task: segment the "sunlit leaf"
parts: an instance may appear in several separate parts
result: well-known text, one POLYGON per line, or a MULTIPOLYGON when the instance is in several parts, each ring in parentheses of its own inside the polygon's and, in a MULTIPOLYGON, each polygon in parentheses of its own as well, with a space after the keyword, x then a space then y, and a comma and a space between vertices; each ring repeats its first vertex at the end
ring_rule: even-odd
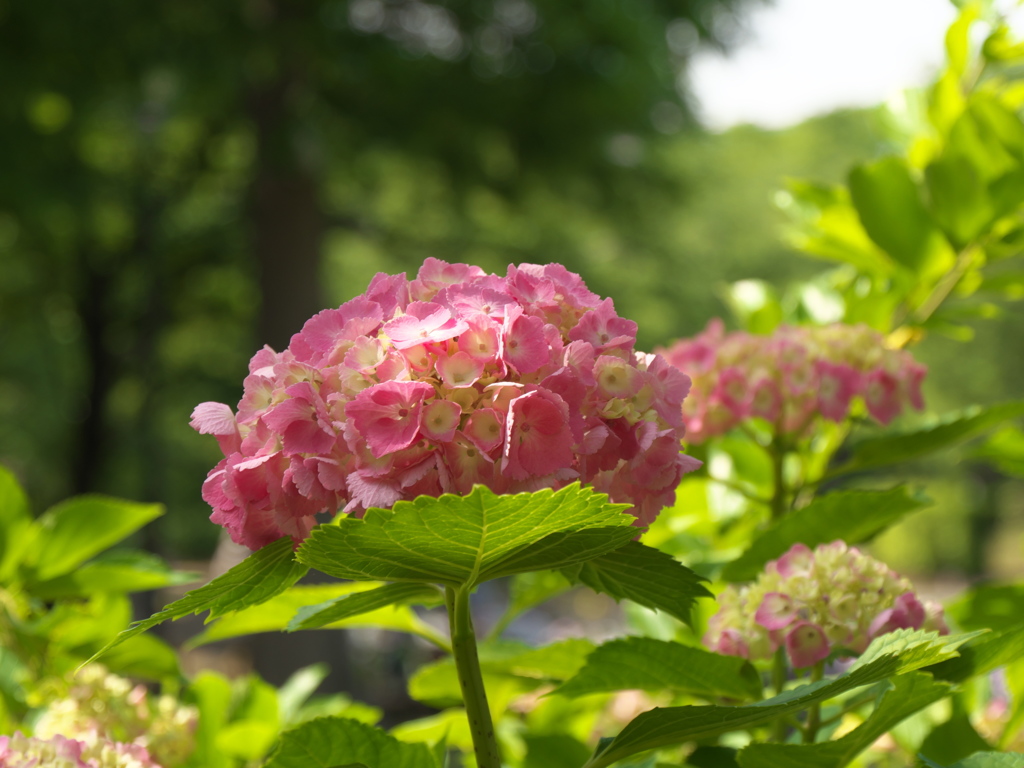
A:
POLYGON ((335 768, 346 765, 359 764, 371 768, 440 768, 426 745, 401 742, 380 729, 347 718, 317 718, 284 732, 263 768, 335 768))

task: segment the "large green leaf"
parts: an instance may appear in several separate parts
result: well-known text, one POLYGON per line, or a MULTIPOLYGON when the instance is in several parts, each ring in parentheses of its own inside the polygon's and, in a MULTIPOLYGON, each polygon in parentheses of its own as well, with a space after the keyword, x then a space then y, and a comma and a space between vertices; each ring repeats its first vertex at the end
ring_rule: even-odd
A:
POLYGON ((93 657, 94 659, 127 639, 167 620, 180 618, 186 615, 209 611, 212 618, 263 603, 287 589, 306 573, 307 568, 294 560, 292 539, 283 537, 252 554, 240 563, 202 587, 192 591, 147 619, 135 622, 93 657))
POLYGON ((923 203, 918 189, 904 160, 897 157, 887 157, 854 168, 849 175, 850 196, 861 221, 870 238, 895 260, 916 273, 932 274, 951 266, 952 252, 932 221, 923 203))
POLYGON ((997 431, 984 441, 982 445, 971 452, 972 457, 985 459, 994 464, 1000 471, 1018 478, 1024 478, 1024 431, 1016 427, 1006 427, 997 431))
POLYGON ((635 518, 623 512, 628 506, 610 503, 605 496, 574 484, 559 490, 499 496, 480 485, 464 498, 448 494, 438 498, 422 496, 413 501, 396 503, 392 510, 369 509, 362 519, 347 517, 334 524, 318 526, 298 551, 299 560, 328 574, 344 579, 426 582, 468 588, 492 578, 534 570, 559 568, 579 563, 621 547, 636 535, 635 518))
POLYGON ((743 700, 758 699, 762 693, 759 675, 749 662, 739 657, 716 654, 699 648, 644 637, 627 637, 603 644, 588 656, 582 669, 553 692, 570 697, 629 689, 656 691, 670 690, 695 694, 706 698, 721 697, 743 700))
MULTIPOLYGON (((335 584, 297 585, 253 606, 222 616, 211 622, 205 631, 190 641, 192 647, 216 641, 263 632, 280 631, 286 629, 301 610, 314 606, 321 606, 330 602, 375 591, 381 587, 380 583, 350 583, 335 584)), ((443 648, 447 646, 446 640, 419 618, 408 606, 391 604, 334 621, 321 627, 327 629, 362 627, 375 627, 415 634, 443 648)))
POLYGON ((144 552, 129 550, 114 550, 102 554, 80 568, 51 580, 31 584, 30 589, 34 596, 47 600, 77 596, 85 596, 98 592, 115 592, 130 593, 189 583, 200 579, 199 574, 175 571, 161 558, 144 552))
POLYGON ((973 165, 965 157, 947 153, 930 164, 926 170, 926 178, 929 192, 931 213, 958 248, 962 248, 982 232, 995 216, 996 212, 988 196, 985 185, 973 165))
POLYGON ((602 751, 586 764, 585 768, 603 768, 631 755, 653 749, 695 740, 708 739, 732 731, 743 730, 766 724, 858 687, 870 684, 954 657, 958 646, 970 639, 973 635, 939 637, 936 633, 901 630, 875 639, 847 673, 831 680, 825 680, 786 691, 776 697, 750 705, 734 707, 709 705, 657 708, 639 715, 602 751))
POLYGON ((646 607, 666 612, 689 624, 691 609, 696 598, 713 596, 700 582, 706 580, 667 554, 634 541, 617 550, 593 559, 576 567, 563 569, 563 573, 575 583, 582 583, 594 590, 610 596, 617 600, 627 599, 646 607))
POLYGON ((319 718, 302 724, 295 728, 284 732, 264 768, 334 768, 355 764, 373 768, 440 768, 427 745, 401 742, 379 729, 348 718, 319 718))
POLYGON ((752 744, 739 752, 738 763, 743 768, 842 768, 898 723, 923 708, 947 696, 952 690, 952 685, 936 681, 928 675, 918 671, 894 678, 890 688, 884 693, 867 720, 851 732, 836 740, 805 745, 787 744, 752 744))
POLYGON ((443 600, 443 596, 435 586, 412 583, 391 583, 366 591, 338 596, 318 604, 301 606, 286 626, 289 631, 318 628, 362 614, 396 604, 436 604, 443 600))
POLYGON ((41 531, 34 550, 28 557, 35 581, 48 580, 69 572, 90 558, 120 541, 163 513, 163 507, 158 504, 143 504, 97 495, 85 495, 69 499, 49 509, 38 520, 41 531))
POLYGON ((742 555, 723 569, 722 578, 734 582, 754 579, 768 561, 778 558, 797 542, 812 547, 838 539, 854 544, 867 541, 909 513, 928 505, 928 500, 901 486, 887 491, 840 491, 818 497, 808 506, 786 515, 757 537, 742 555))
POLYGON ((974 406, 965 410, 946 414, 920 427, 900 433, 882 435, 858 441, 852 445, 850 457, 845 464, 830 472, 830 476, 877 467, 918 458, 977 436, 1009 420, 1024 416, 1024 401, 1013 401, 987 407, 974 406))

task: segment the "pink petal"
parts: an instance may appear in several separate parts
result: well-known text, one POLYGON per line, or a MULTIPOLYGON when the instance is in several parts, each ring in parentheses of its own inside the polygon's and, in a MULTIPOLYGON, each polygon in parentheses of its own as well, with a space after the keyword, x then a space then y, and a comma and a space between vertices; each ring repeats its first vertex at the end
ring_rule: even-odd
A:
POLYGON ((423 399, 434 392, 433 387, 424 382, 411 382, 389 381, 365 389, 345 406, 345 412, 356 430, 366 441, 373 455, 379 457, 408 447, 417 439, 423 399))
POLYGON ((445 385, 450 388, 460 388, 472 386, 484 374, 484 364, 483 360, 471 356, 465 352, 460 351, 450 356, 440 356, 435 365, 437 371, 445 385))
POLYGON ((536 371, 549 361, 551 355, 544 333, 544 323, 541 319, 522 314, 522 309, 514 308, 514 312, 507 315, 503 333, 501 358, 521 374, 527 374, 536 371))
POLYGON ((568 408, 561 398, 545 390, 535 390, 514 399, 511 403, 506 423, 506 438, 502 469, 513 480, 523 480, 533 476, 546 476, 557 470, 570 467, 573 463, 574 455, 572 450, 573 440, 569 425, 568 408))
POLYGON ((807 572, 813 560, 813 553, 805 544, 798 543, 793 545, 790 549, 775 562, 778 571, 782 576, 787 577, 795 574, 807 572))
POLYGON ((421 433, 427 438, 440 442, 450 441, 459 426, 462 410, 458 403, 445 400, 434 400, 424 407, 421 417, 421 433))
POLYGON ((828 639, 820 626, 808 621, 798 621, 786 635, 785 644, 788 654, 794 668, 804 668, 809 667, 829 656, 830 649, 828 639))
POLYGON ((770 630, 782 629, 790 625, 797 617, 796 608, 788 595, 776 592, 768 592, 764 597, 755 614, 755 621, 762 626, 770 630))

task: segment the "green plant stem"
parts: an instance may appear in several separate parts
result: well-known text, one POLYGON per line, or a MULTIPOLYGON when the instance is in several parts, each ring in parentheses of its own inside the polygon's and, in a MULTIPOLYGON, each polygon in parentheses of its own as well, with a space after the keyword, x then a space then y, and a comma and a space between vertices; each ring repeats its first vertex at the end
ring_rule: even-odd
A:
MULTIPOLYGON (((803 737, 804 743, 814 743, 818 731, 821 726, 821 722, 820 701, 811 705, 808 710, 808 715, 803 737)), ((823 676, 824 662, 819 660, 814 666, 812 670, 811 682, 813 683, 821 680, 823 676)))
MULTIPOLYGON (((773 662, 772 673, 772 687, 776 696, 781 694, 785 685, 787 668, 785 653, 784 649, 780 647, 776 650, 773 662)), ((772 729, 771 740, 777 742, 784 742, 786 734, 786 717, 779 717, 773 724, 772 729)))
POLYGON ((770 503, 771 521, 774 522, 781 518, 787 511, 787 498, 788 490, 785 483, 784 470, 785 451, 776 440, 770 447, 773 477, 773 489, 770 503))
POLYGON ((482 677, 477 650, 476 637, 473 629, 469 603, 470 588, 464 586, 457 589, 446 587, 445 594, 450 626, 452 650, 474 746, 478 768, 501 768, 502 764, 482 677))

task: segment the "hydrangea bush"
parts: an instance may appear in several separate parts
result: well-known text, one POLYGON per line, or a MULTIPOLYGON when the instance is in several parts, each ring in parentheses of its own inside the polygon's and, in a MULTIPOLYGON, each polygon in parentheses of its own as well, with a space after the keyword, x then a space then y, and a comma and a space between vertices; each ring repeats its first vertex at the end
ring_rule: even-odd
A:
POLYGON ((648 526, 664 506, 672 503, 680 476, 700 464, 679 451, 684 430, 681 409, 690 380, 660 357, 635 350, 637 324, 616 314, 613 303, 590 292, 580 277, 557 264, 510 266, 505 276, 486 274, 480 268, 428 259, 416 276, 377 274, 363 295, 313 317, 280 353, 266 347, 253 357, 236 412, 221 403, 203 403, 194 410, 191 426, 218 439, 225 458, 210 472, 202 494, 213 509, 212 520, 226 528, 235 541, 254 550, 286 534, 301 542, 322 513, 340 510, 358 516, 371 507, 385 508, 423 494, 466 493, 479 483, 501 494, 560 487, 578 480, 632 507, 638 525, 648 526))
POLYGON ((806 668, 825 660, 834 652, 860 654, 874 638, 899 629, 925 629, 947 634, 941 605, 917 597, 910 582, 879 561, 838 540, 812 549, 797 543, 778 559, 770 561, 754 583, 738 588, 730 584, 717 597, 718 611, 710 620, 704 644, 722 654, 767 661, 782 647, 794 668, 806 668))
POLYGON ((863 325, 779 326, 769 337, 741 331, 726 333, 722 321, 715 319, 699 336, 678 341, 662 352, 667 360, 693 378, 692 393, 683 406, 688 442, 699 443, 726 432, 752 416, 767 420, 775 427, 777 434, 795 438, 803 436, 818 416, 839 423, 848 417, 853 400, 862 399, 869 415, 882 424, 888 424, 907 407, 923 408, 921 386, 927 370, 905 350, 887 349, 883 335, 863 325))

